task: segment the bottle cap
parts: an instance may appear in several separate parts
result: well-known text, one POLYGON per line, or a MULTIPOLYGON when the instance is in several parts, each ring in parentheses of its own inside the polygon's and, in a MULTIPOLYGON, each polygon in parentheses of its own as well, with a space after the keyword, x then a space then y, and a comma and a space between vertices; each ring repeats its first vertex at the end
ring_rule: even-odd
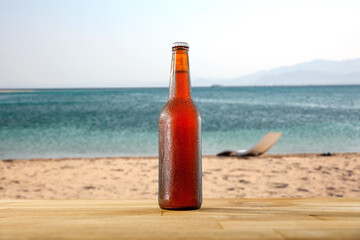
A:
POLYGON ((176 47, 182 47, 189 48, 189 44, 185 42, 174 42, 172 46, 173 48, 176 47))

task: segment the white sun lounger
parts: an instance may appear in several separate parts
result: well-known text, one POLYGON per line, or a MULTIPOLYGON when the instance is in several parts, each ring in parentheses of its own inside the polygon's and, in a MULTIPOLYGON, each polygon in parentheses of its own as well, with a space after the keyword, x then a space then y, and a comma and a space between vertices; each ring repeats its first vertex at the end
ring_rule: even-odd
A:
POLYGON ((235 156, 239 157, 244 156, 253 156, 260 155, 268 151, 278 140, 281 137, 282 133, 280 132, 269 132, 256 144, 250 149, 248 150, 237 150, 239 151, 227 150, 223 151, 217 154, 217 156, 235 156))

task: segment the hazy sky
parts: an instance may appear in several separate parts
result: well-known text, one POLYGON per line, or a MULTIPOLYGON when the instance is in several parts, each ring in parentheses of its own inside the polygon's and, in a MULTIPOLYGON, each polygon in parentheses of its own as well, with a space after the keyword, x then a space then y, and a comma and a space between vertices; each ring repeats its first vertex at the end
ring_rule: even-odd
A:
POLYGON ((226 1, 150 1, 74 1, 32 1, 0 0, 0 88, 59 87, 117 87, 140 86, 168 86, 171 56, 171 44, 175 41, 187 41, 190 45, 190 58, 192 81, 193 85, 202 84, 204 79, 213 80, 236 77, 262 70, 318 59, 341 60, 360 57, 360 1, 322 1, 318 0, 304 1, 226 1))

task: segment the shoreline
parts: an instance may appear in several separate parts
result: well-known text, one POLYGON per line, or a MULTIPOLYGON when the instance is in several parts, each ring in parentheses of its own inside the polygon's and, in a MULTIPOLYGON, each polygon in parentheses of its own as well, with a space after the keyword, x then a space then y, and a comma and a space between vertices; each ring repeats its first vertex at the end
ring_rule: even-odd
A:
MULTIPOLYGON (((23 158, 8 158, 0 159, 0 163, 2 161, 8 162, 15 161, 52 161, 75 160, 100 160, 123 159, 127 160, 131 159, 135 160, 144 159, 158 159, 158 155, 151 155, 149 156, 119 156, 87 157, 45 157, 23 158)), ((257 156, 233 157, 219 157, 215 155, 202 155, 202 159, 203 158, 234 159, 242 160, 246 160, 260 158, 269 158, 290 157, 332 157, 342 155, 356 155, 360 154, 360 152, 328 152, 332 155, 327 156, 321 154, 327 154, 327 152, 323 153, 273 153, 265 154, 257 156)))
MULTIPOLYGON (((268 198, 301 197, 360 197, 360 153, 335 153, 331 156, 322 156, 318 154, 266 154, 261 156, 241 158, 208 156, 203 156, 203 198, 268 198)), ((157 197, 158 180, 158 156, 151 157, 120 157, 98 158, 60 158, 10 159, 0 161, 0 199, 140 199, 149 199, 157 197)))

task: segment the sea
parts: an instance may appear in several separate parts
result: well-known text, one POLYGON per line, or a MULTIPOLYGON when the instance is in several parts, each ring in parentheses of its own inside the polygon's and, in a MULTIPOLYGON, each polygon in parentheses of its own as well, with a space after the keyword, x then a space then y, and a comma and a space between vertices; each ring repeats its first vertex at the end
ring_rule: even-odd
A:
MULTIPOLYGON (((168 97, 168 88, 113 88, 107 89, 34 89, 27 91, 0 93, 0 159, 60 158, 71 157, 157 156, 158 152, 158 116, 168 97)), ((226 149, 238 150, 250 148, 269 131, 282 132, 282 136, 269 152, 278 154, 293 153, 315 153, 360 152, 360 86, 256 87, 192 87, 192 96, 202 116, 202 151, 204 155, 212 155, 226 149)))

